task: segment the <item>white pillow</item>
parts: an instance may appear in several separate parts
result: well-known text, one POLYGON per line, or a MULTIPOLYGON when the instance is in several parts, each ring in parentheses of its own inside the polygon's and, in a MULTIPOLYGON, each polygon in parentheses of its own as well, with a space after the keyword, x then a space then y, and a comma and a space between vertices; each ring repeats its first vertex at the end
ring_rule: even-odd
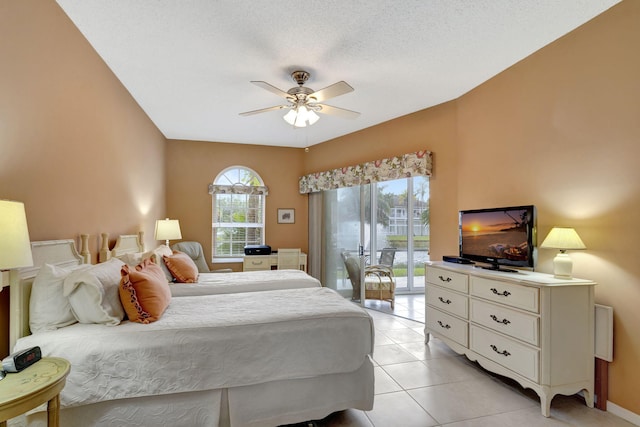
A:
POLYGON ((117 257, 119 259, 129 266, 135 266, 141 263, 142 262, 144 253, 140 252, 136 252, 138 253, 127 253, 117 257))
POLYGON ((174 279, 171 273, 165 263, 163 256, 169 256, 173 255, 173 251, 169 246, 165 245, 160 245, 155 249, 151 251, 145 253, 142 257, 143 260, 149 258, 155 263, 161 267, 166 277, 168 282, 173 282, 174 279))
POLYGON ((88 269, 72 272, 64 281, 64 295, 68 296, 72 311, 76 319, 81 323, 94 323, 112 325, 118 325, 124 317, 124 310, 119 298, 119 286, 121 275, 121 267, 126 264, 116 257, 104 263, 95 265, 88 269))
POLYGON ((71 306, 67 297, 63 295, 63 284, 64 280, 69 274, 75 270, 91 268, 87 264, 68 267, 61 267, 49 264, 44 264, 37 273, 33 283, 30 297, 29 312, 29 321, 31 333, 53 330, 64 327, 77 322, 71 310, 71 306))

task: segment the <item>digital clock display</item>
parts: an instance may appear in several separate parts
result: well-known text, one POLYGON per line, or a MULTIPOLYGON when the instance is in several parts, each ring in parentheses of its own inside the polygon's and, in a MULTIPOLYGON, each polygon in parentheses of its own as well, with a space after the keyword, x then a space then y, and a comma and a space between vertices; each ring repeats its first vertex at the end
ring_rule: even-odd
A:
POLYGON ((19 372, 40 360, 42 355, 40 347, 36 346, 11 354, 2 360, 2 370, 9 372, 19 372))

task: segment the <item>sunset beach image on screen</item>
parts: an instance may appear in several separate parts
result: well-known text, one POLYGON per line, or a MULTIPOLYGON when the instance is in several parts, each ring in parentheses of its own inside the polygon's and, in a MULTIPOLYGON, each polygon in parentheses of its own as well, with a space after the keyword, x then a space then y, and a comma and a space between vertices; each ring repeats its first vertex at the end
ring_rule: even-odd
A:
POLYGON ((526 265, 530 262, 532 238, 533 216, 533 207, 527 206, 516 208, 501 208, 460 212, 460 248, 461 256, 483 262, 503 262, 507 264, 526 265))

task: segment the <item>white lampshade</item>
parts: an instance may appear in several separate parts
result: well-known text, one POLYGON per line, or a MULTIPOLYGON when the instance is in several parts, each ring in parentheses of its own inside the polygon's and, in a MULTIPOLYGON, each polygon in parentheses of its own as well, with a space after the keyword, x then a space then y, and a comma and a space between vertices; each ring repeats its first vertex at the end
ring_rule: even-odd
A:
POLYGON ((295 121, 294 126, 299 127, 305 127, 306 125, 308 111, 306 107, 303 105, 298 108, 297 112, 297 116, 295 121))
POLYGON ((19 202, 4 200, 0 200, 0 270, 32 266, 33 262, 24 204, 19 202))
POLYGON ((540 247, 543 248, 553 248, 563 250, 577 250, 586 249, 586 247, 575 230, 576 229, 565 227, 553 227, 552 229, 544 240, 540 247))
POLYGON ((294 125, 297 115, 296 110, 292 109, 288 111, 288 112, 283 118, 285 121, 291 125, 294 125))
POLYGON ((319 116, 312 110, 309 110, 307 116, 307 120, 309 125, 313 125, 315 123, 319 120, 319 116))
POLYGON ((155 240, 166 240, 167 247, 169 244, 169 240, 174 240, 182 238, 179 224, 179 220, 172 220, 168 218, 164 220, 157 220, 155 228, 155 240))
POLYGON ((575 230, 567 227, 553 227, 539 248, 550 248, 559 249, 560 251, 553 260, 554 268, 554 276, 557 278, 568 279, 572 277, 572 271, 573 263, 566 250, 579 250, 586 249, 586 247, 575 230))

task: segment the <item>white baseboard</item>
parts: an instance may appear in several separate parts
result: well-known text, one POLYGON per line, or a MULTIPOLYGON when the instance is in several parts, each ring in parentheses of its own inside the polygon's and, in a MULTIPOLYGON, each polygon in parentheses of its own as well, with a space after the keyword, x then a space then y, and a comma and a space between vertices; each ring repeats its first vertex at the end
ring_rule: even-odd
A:
POLYGON ((637 426, 640 426, 640 415, 639 415, 617 405, 607 400, 607 411, 637 426))

